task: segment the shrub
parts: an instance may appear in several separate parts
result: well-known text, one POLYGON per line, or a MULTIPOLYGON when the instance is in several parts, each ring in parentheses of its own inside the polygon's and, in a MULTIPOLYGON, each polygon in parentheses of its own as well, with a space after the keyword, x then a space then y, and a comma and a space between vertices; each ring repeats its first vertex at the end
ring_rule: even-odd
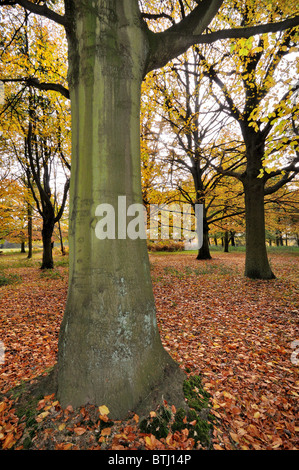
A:
POLYGON ((149 241, 147 242, 148 250, 153 252, 162 251, 174 252, 179 251, 183 251, 184 249, 184 242, 180 241, 168 240, 160 240, 158 241, 149 241))

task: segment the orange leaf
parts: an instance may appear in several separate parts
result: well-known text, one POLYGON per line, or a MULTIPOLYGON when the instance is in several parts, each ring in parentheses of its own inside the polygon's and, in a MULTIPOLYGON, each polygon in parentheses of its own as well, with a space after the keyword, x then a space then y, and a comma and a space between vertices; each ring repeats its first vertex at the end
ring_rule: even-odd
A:
POLYGON ((239 443, 239 436, 236 434, 232 432, 230 432, 230 435, 235 442, 239 443))
POLYGON ((3 444, 3 449, 10 449, 15 443, 16 442, 13 434, 9 434, 6 438, 3 444))
POLYGON ((82 427, 76 427, 75 429, 74 427, 74 431, 77 435, 81 435, 85 433, 86 431, 86 429, 82 427))
POLYGON ((111 433, 111 428, 109 427, 102 429, 101 434, 103 436, 109 436, 111 433))
POLYGON ((6 408, 6 404, 4 401, 0 403, 0 412, 1 412, 6 408))

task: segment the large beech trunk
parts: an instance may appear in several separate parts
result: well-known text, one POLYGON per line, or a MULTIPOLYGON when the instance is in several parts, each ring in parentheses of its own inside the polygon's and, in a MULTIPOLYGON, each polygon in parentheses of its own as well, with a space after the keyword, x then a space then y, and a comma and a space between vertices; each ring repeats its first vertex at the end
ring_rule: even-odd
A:
POLYGON ((126 214, 117 211, 119 196, 126 196, 127 205, 141 203, 140 148, 140 92, 146 56, 146 45, 140 25, 138 3, 126 1, 105 1, 109 8, 104 8, 100 2, 95 2, 89 12, 85 5, 75 4, 75 29, 69 32, 69 77, 72 113, 72 170, 70 190, 70 222, 69 233, 70 255, 69 290, 66 308, 60 331, 58 359, 58 397, 63 406, 70 404, 74 406, 90 403, 108 406, 111 417, 119 418, 126 415, 129 410, 150 409, 155 401, 168 400, 183 404, 182 381, 185 376, 162 346, 158 329, 150 273, 146 239, 131 239, 122 234, 118 240, 117 221, 126 214), (99 218, 95 215, 97 206, 104 203, 115 207, 116 221, 116 239, 99 240, 96 235, 95 228, 99 218))

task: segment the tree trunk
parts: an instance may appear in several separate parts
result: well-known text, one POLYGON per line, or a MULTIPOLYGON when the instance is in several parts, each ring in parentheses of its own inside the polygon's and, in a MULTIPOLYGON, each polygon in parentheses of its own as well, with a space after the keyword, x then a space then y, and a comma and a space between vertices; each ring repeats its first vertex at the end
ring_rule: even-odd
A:
POLYGON ((53 269, 54 266, 52 250, 52 238, 54 227, 54 221, 47 221, 43 221, 42 235, 43 249, 43 253, 41 269, 53 269))
POLYGON ((203 226, 203 242, 201 247, 199 248, 197 258, 199 260, 205 260, 210 259, 212 258, 210 253, 209 242, 209 231, 207 227, 207 224, 204 217, 203 226))
POLYGON ((64 255, 65 255, 65 251, 63 242, 63 238, 62 234, 60 221, 58 221, 59 238, 60 240, 61 254, 64 255))
POLYGON ((264 183, 262 179, 257 177, 253 178, 247 177, 244 181, 246 220, 246 251, 245 272, 245 276, 255 279, 271 279, 275 278, 269 264, 266 247, 265 232, 264 199, 264 183))
POLYGON ((235 246, 235 233, 234 231, 230 231, 230 241, 232 246, 235 246))
POLYGON ((21 241, 21 253, 25 253, 26 252, 25 247, 25 241, 21 241))
POLYGON ((229 233, 226 229, 224 236, 224 252, 229 252, 229 233))
POLYGON ((66 308, 60 331, 58 358, 58 398, 63 406, 70 404, 75 407, 89 403, 108 406, 112 419, 127 416, 128 410, 150 410, 155 401, 162 402, 163 398, 170 402, 183 403, 182 381, 185 375, 164 349, 161 342, 158 328, 145 239, 133 239, 118 231, 117 222, 127 215, 123 210, 118 210, 119 196, 126 196, 127 206, 134 203, 142 204, 140 161, 140 93, 147 48, 140 24, 138 1, 111 1, 94 2, 92 9, 88 10, 84 2, 73 3, 74 30, 68 32, 70 69, 69 75, 72 115, 72 172, 70 190, 70 215, 69 238, 70 249, 69 290, 66 308), (115 209, 116 231, 115 238, 97 239, 96 226, 100 219, 96 215, 96 207, 101 204, 110 204, 115 209))
POLYGON ((28 254, 27 258, 30 259, 32 258, 32 207, 29 203, 27 209, 28 225, 27 229, 28 233, 28 254))

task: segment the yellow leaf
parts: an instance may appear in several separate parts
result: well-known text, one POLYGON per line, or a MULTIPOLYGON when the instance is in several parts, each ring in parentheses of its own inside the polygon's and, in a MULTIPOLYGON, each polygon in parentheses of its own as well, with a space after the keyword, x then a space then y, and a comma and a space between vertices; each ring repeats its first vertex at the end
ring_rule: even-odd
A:
POLYGON ((36 421, 38 422, 41 422, 43 419, 49 415, 49 411, 46 411, 41 413, 36 417, 36 421))
POLYGON ((99 411, 100 415, 108 415, 109 413, 109 408, 108 410, 107 406, 103 405, 99 407, 99 411))
POLYGON ((254 418, 257 419, 261 416, 260 412, 256 412, 254 415, 254 418))
POLYGON ((151 411, 150 413, 150 417, 153 418, 157 416, 155 411, 151 411))
POLYGON ((61 424, 60 424, 58 428, 59 430, 60 431, 64 430, 66 426, 66 425, 67 424, 63 423, 61 424))

